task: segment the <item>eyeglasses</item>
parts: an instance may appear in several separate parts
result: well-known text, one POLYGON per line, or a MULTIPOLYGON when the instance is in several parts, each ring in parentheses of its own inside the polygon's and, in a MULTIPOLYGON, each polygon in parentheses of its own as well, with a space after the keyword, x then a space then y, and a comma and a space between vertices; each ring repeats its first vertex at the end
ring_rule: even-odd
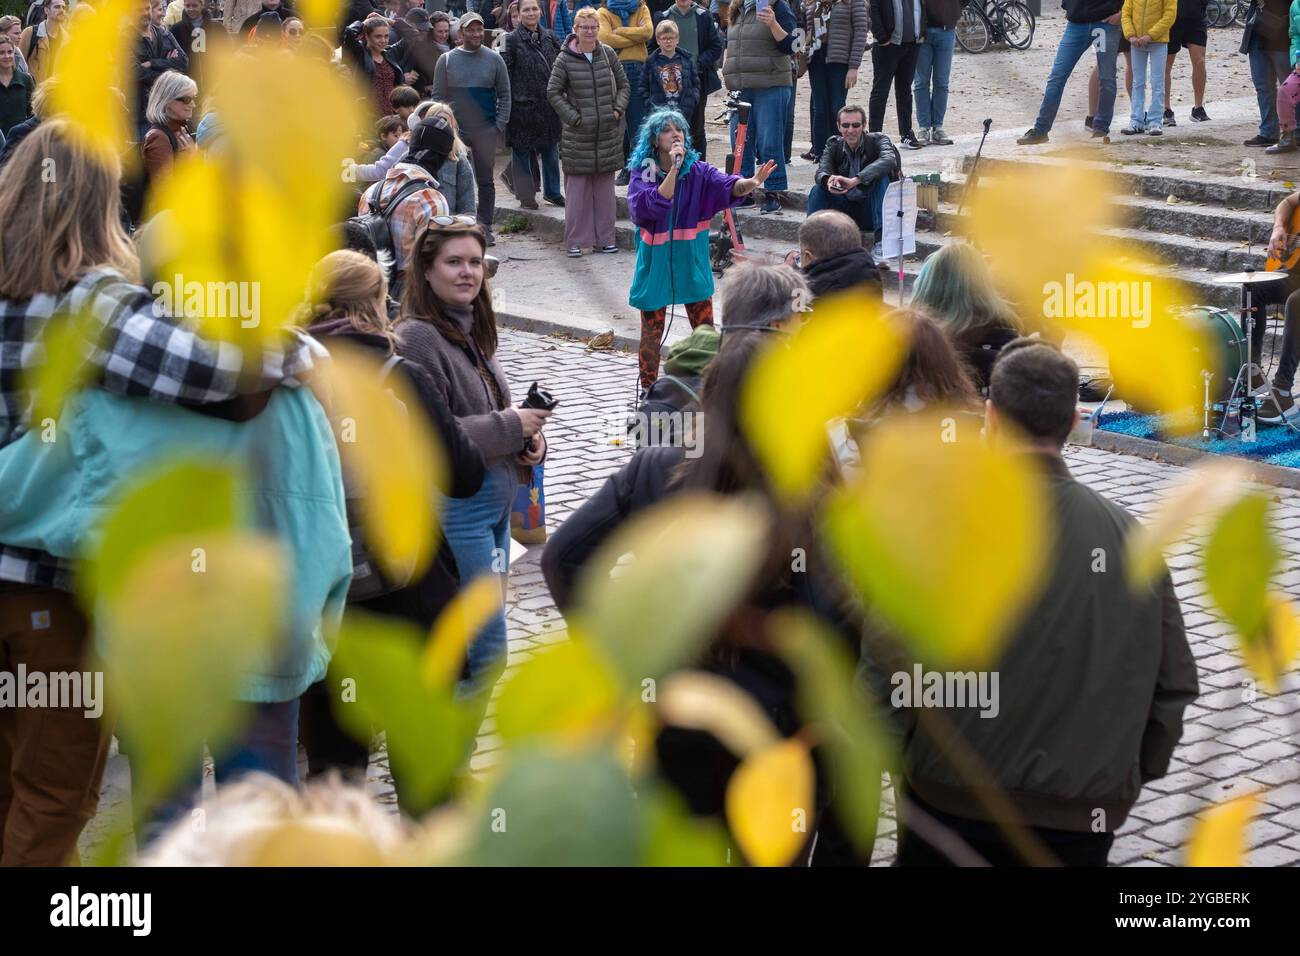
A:
POLYGON ((478 226, 479 224, 475 218, 467 215, 439 215, 431 218, 430 223, 435 224, 441 227, 466 226, 478 226))
POLYGON ((189 96, 184 96, 175 98, 175 102, 180 102, 186 105, 193 106, 197 98, 191 95, 189 96))
POLYGON ((852 123, 846 122, 842 122, 839 124, 841 129, 858 129, 862 128, 864 124, 861 122, 852 123))

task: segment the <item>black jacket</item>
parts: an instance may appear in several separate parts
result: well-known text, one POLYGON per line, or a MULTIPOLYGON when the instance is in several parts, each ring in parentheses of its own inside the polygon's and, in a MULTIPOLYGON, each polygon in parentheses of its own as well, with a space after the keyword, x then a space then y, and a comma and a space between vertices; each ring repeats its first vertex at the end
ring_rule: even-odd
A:
POLYGON ((25 122, 31 115, 31 101, 35 85, 31 75, 15 68, 9 86, 0 88, 0 134, 8 135, 11 129, 25 122))
MULTIPOLYGON (((451 497, 463 499, 473 496, 481 486, 486 471, 482 456, 446 405, 426 372, 413 362, 404 361, 398 366, 419 397, 425 414, 446 457, 450 482, 448 487, 441 490, 451 497)), ((402 589, 364 603, 365 608, 410 620, 426 632, 459 590, 460 580, 453 552, 445 537, 440 535, 435 557, 424 577, 402 589)), ((333 320, 312 325, 308 331, 326 344, 340 340, 386 357, 389 353, 389 341, 380 335, 357 331, 347 320, 333 320)), ((408 408, 408 414, 418 414, 418 410, 408 408)))
MULTIPOLYGON (((856 174, 863 180, 861 190, 882 176, 892 182, 901 178, 901 156, 886 134, 864 132, 865 165, 856 174)), ((849 176, 850 162, 850 153, 841 136, 835 135, 827 140, 815 178, 815 183, 824 188, 828 177, 832 175, 849 176)))
MULTIPOLYGON (((642 449, 551 535, 542 556, 542 571, 558 607, 563 611, 571 606, 574 582, 600 546, 627 518, 675 493, 668 480, 685 455, 681 447, 658 446, 642 449)), ((727 782, 739 763, 735 756, 707 732, 667 726, 656 737, 657 764, 664 778, 682 794, 691 813, 723 817, 727 782)), ((783 736, 793 736, 803 724, 795 704, 797 687, 795 678, 780 656, 750 647, 712 647, 696 666, 734 682, 754 700, 783 736)), ((810 549, 807 573, 792 574, 793 585, 766 588, 749 602, 762 611, 793 605, 810 610, 844 637, 856 651, 857 631, 844 613, 822 565, 810 549)), ((813 755, 819 769, 815 817, 820 820, 830 798, 830 791, 817 750, 813 755)))
MULTIPOLYGON (((706 5, 697 4, 695 5, 699 53, 696 64, 701 78, 701 95, 706 98, 714 92, 722 88, 722 81, 718 74, 718 67, 724 52, 722 35, 713 16, 709 12, 706 5)), ((652 18, 655 29, 668 15, 668 7, 664 7, 662 11, 653 14, 652 18)), ((652 51, 658 47, 653 36, 646 46, 652 51)))
POLYGON ((40 118, 34 115, 23 122, 11 128, 5 135, 5 141, 0 150, 0 169, 12 156, 14 151, 24 138, 34 130, 40 124, 40 118))
MULTIPOLYGON (((1186 639, 1179 603, 1169 574, 1163 567, 1155 583, 1135 593, 1126 579, 1126 544, 1137 522, 1125 510, 1072 478, 1060 455, 1033 455, 1046 480, 1053 535, 1039 598, 1025 611, 996 660, 986 666, 987 681, 998 675, 997 692, 990 695, 997 712, 981 718, 981 706, 945 706, 938 713, 988 774, 987 782, 1007 796, 1022 821, 1031 826, 1089 833, 1098 822, 1110 833, 1121 827, 1146 782, 1164 775, 1182 732, 1182 712, 1198 697, 1197 668, 1186 639)), ((887 708, 887 719, 902 732, 904 769, 908 786, 926 803, 946 813, 974 820, 987 820, 987 812, 949 762, 943 746, 918 729, 917 710, 900 696, 918 666, 897 641, 867 641, 864 675, 882 700, 900 692, 899 705, 887 708)))
POLYGON ((1289 50, 1289 0, 1255 0, 1248 9, 1239 53, 1249 53, 1254 41, 1258 40, 1261 50, 1273 52, 1285 52, 1289 50))
POLYGON ((424 99, 431 96, 434 71, 436 63, 443 51, 431 41, 430 34, 421 32, 402 19, 394 23, 393 31, 399 39, 388 47, 386 52, 399 67, 402 74, 413 71, 419 74, 415 82, 407 84, 403 75, 400 85, 409 85, 416 89, 424 99))
POLYGON ((199 23, 194 23, 185 17, 171 27, 170 31, 178 46, 189 60, 189 74, 198 85, 201 96, 209 90, 210 78, 207 67, 209 55, 218 50, 224 53, 230 44, 230 36, 222 20, 209 19, 206 14, 199 23), (193 50, 194 32, 197 27, 204 31, 204 49, 200 51, 193 50))
POLYGON ((189 67, 189 59, 169 29, 151 26, 149 37, 137 37, 136 52, 137 118, 143 120, 149 93, 156 79, 164 73, 173 70, 187 74, 189 67))
POLYGON ((1062 7, 1066 12, 1068 22, 1081 23, 1100 22, 1120 12, 1122 7, 1122 0, 1063 0, 1062 7))
MULTIPOLYGON (((368 83, 374 71, 374 63, 371 56, 367 55, 361 22, 354 22, 347 27, 342 45, 342 57, 355 69, 357 77, 364 77, 368 83)), ((391 46, 385 49, 383 57, 396 71, 397 85, 402 85, 403 79, 401 65, 394 56, 391 46)))
MULTIPOLYGON (((888 0, 873 0, 868 4, 871 31, 877 44, 889 42, 895 27, 895 18, 892 1, 888 0)), ((920 8, 920 18, 921 32, 918 36, 918 43, 928 24, 928 17, 925 3, 921 0, 916 0, 920 8)))
POLYGON ((815 261, 803 268, 803 273, 815 298, 863 285, 863 290, 876 299, 883 299, 883 285, 879 271, 868 249, 860 247, 815 261))

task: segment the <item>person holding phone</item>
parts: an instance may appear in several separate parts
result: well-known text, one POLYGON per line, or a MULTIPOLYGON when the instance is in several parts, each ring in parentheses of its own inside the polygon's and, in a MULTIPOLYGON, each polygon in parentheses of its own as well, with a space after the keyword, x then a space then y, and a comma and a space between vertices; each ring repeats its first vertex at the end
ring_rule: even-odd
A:
POLYGON ((702 160, 692 146, 685 116, 674 108, 659 108, 649 115, 641 129, 629 165, 631 176, 628 192, 629 213, 636 228, 637 263, 628 302, 642 314, 639 359, 641 389, 648 390, 658 377, 666 309, 673 304, 684 302, 691 327, 713 323, 712 300, 714 286, 709 253, 709 223, 714 215, 737 204, 765 182, 777 165, 767 161, 749 179, 727 174, 702 160))
POLYGON ((890 182, 901 178, 901 159, 898 151, 885 133, 865 131, 866 117, 862 106, 848 105, 840 109, 837 119, 839 135, 828 138, 807 204, 808 215, 824 209, 837 210, 850 216, 862 232, 874 232, 880 229, 884 194, 890 182))

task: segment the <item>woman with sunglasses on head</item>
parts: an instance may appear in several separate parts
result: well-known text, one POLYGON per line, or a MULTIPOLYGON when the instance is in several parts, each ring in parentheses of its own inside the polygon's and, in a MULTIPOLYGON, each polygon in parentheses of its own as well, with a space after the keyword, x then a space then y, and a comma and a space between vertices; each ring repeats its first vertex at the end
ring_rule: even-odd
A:
POLYGON ((686 118, 674 108, 665 107, 652 112, 641 128, 628 167, 631 173, 627 196, 631 220, 637 227, 636 240, 637 262, 628 302, 642 314, 639 357, 641 389, 648 390, 657 378, 667 307, 684 302, 691 327, 713 322, 712 299, 714 287, 709 248, 709 223, 715 214, 737 204, 759 187, 776 168, 773 162, 764 163, 750 179, 726 174, 701 159, 691 145, 686 118))
POLYGON ((172 71, 164 74, 156 80, 151 90, 145 113, 149 127, 142 144, 146 181, 151 185, 168 172, 178 157, 197 148, 189 127, 194 114, 198 89, 196 83, 185 74, 172 71))
MULTIPOLYGON (((416 234, 397 327, 400 355, 427 371, 441 395, 482 454, 488 470, 479 492, 467 500, 447 499, 442 529, 453 550, 463 586, 484 574, 499 575, 504 590, 509 559, 511 506, 523 471, 544 460, 547 445, 542 432, 549 411, 512 406, 508 382, 495 356, 499 339, 484 266, 487 239, 473 218, 466 216, 435 216, 416 234)), ((486 695, 506 661, 507 639, 504 609, 498 610, 469 647, 466 671, 466 688, 486 695)))

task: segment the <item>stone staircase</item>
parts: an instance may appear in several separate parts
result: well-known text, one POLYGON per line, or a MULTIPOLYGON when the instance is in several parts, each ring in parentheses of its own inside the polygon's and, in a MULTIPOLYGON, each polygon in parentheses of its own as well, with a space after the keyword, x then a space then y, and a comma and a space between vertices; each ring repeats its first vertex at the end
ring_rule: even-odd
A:
MULTIPOLYGON (((1239 301, 1239 286, 1215 285, 1214 276, 1251 267, 1263 269, 1263 252, 1270 231, 1274 206, 1291 191, 1275 182, 1189 173, 1185 176, 1148 172, 1132 166, 1117 170, 1103 164, 1094 164, 1109 180, 1122 225, 1104 230, 1106 235, 1132 248, 1135 254, 1167 264, 1158 271, 1186 282, 1200 304, 1231 307, 1239 301)), ((974 156, 966 155, 955 172, 945 174, 940 186, 940 203, 931 228, 916 233, 916 255, 904 258, 903 285, 909 289, 926 257, 962 232, 967 213, 957 211, 974 156)), ((797 246, 797 230, 804 217, 807 189, 790 184, 789 205, 776 214, 762 215, 755 209, 736 210, 748 250, 778 258, 797 246)), ((564 210, 544 205, 537 211, 517 209, 511 199, 499 193, 505 202, 496 212, 497 226, 522 215, 531 234, 562 241, 564 210)), ((1063 161, 1049 158, 1005 160, 986 157, 980 160, 980 182, 1016 176, 1022 166, 1063 161)), ((618 202, 617 242, 622 248, 632 249, 634 231, 621 189, 618 202)), ((897 290, 898 270, 892 262, 885 281, 888 289, 897 290)), ((712 223, 715 229, 725 228, 721 215, 712 223)))

